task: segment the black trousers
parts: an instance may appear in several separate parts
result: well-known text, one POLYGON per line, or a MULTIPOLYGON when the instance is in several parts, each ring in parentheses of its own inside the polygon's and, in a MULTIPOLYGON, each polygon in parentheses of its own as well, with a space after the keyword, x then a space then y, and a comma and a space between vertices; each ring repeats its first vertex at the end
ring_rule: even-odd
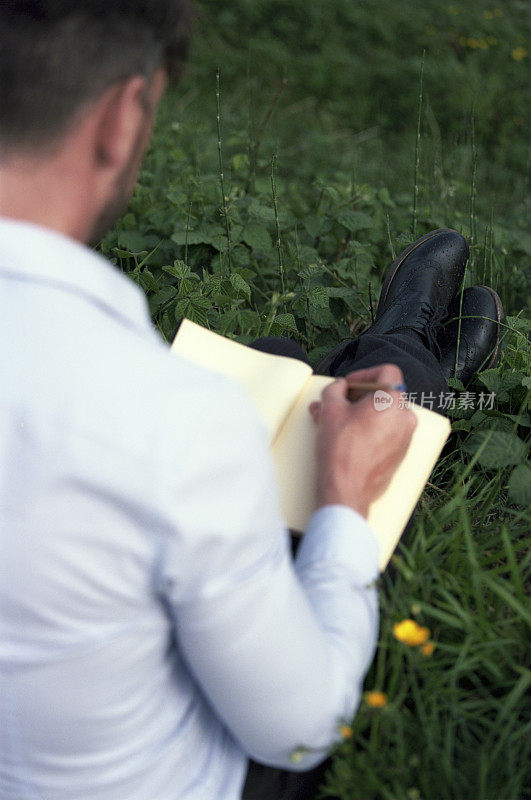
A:
MULTIPOLYGON (((408 393, 413 401, 443 414, 440 395, 448 393, 448 387, 435 356, 423 344, 421 338, 414 333, 398 333, 379 335, 367 333, 348 343, 332 364, 328 374, 334 377, 342 377, 352 371, 388 363, 396 364, 402 370, 408 393)), ((318 788, 329 765, 328 759, 314 769, 303 773, 299 773, 263 766, 251 760, 241 800, 314 800, 318 788)), ((277 337, 264 337, 249 346, 271 353, 291 357, 308 362, 305 352, 293 341, 277 337)))
MULTIPOLYGON (((423 343, 421 338, 415 332, 409 333, 402 332, 389 334, 363 334, 357 339, 348 342, 332 363, 329 374, 334 377, 342 377, 355 370, 368 368, 386 363, 396 364, 402 370, 408 393, 414 402, 442 413, 443 404, 440 395, 448 393, 449 389, 436 357, 423 343)), ((307 356, 296 342, 279 337, 264 337, 249 345, 254 348, 275 354, 293 357, 308 363, 307 356)))

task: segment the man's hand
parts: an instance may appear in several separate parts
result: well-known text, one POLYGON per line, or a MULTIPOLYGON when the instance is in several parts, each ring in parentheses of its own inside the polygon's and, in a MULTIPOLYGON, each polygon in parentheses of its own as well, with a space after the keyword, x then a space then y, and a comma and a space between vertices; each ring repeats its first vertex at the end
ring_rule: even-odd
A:
POLYGON ((402 372, 396 365, 386 364, 376 367, 352 372, 344 378, 339 378, 324 390, 321 401, 310 404, 310 412, 318 427, 317 450, 318 474, 317 497, 318 507, 330 504, 347 505, 367 518, 369 505, 383 493, 406 452, 416 425, 416 418, 411 410, 399 407, 400 392, 390 391, 393 403, 383 410, 375 410, 373 392, 364 395, 354 403, 347 399, 348 387, 360 381, 387 383, 403 382, 402 372))

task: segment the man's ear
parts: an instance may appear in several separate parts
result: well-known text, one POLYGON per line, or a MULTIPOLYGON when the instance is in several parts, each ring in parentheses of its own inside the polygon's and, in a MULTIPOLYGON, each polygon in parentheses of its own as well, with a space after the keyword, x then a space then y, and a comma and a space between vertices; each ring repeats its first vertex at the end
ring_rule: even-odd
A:
POLYGON ((96 126, 94 132, 94 154, 99 166, 106 166, 119 172, 129 161, 138 144, 140 132, 146 127, 146 116, 150 122, 153 112, 151 105, 148 79, 142 76, 134 76, 109 88, 97 103, 98 109, 96 126))

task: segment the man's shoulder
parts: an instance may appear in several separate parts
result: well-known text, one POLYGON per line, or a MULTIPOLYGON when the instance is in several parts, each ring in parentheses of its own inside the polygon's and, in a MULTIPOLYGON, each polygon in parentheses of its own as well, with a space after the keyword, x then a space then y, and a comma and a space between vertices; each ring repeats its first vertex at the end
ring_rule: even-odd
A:
POLYGON ((102 452, 115 452, 142 462, 147 461, 164 469, 164 464, 176 452, 182 460, 195 440, 207 437, 214 445, 228 436, 237 437, 254 430, 259 436, 262 426, 243 389, 221 375, 206 370, 171 352, 169 347, 150 326, 129 327, 106 313, 100 313, 81 298, 56 292, 53 307, 42 304, 30 332, 22 324, 11 330, 12 342, 0 344, 0 361, 5 379, 0 390, 0 401, 16 408, 42 426, 74 435, 101 446, 102 452))
POLYGON ((167 347, 163 345, 152 350, 148 348, 141 356, 149 361, 148 369, 152 383, 148 392, 150 403, 160 408, 167 417, 173 419, 176 424, 197 424, 211 432, 218 427, 223 433, 223 426, 240 423, 245 429, 250 425, 262 428, 263 424, 244 389, 234 381, 217 372, 209 370, 173 352, 167 347))
MULTIPOLYGON (((140 340, 132 334, 127 345, 120 347, 120 363, 115 374, 108 376, 108 385, 119 397, 118 404, 127 409, 128 418, 124 433, 129 439, 136 438, 137 446, 145 449, 155 446, 172 461, 175 454, 182 460, 188 449, 208 441, 211 448, 243 445, 247 442, 262 449, 267 446, 265 426, 244 389, 234 381, 217 372, 208 370, 175 353, 153 331, 153 336, 140 340)), ((109 419, 113 417, 113 410, 108 408, 109 419)), ((115 432, 116 419, 110 430, 115 432)))
POLYGON ((198 439, 211 441, 213 447, 231 437, 236 445, 237 439, 249 437, 265 440, 265 429, 243 388, 221 374, 206 369, 172 352, 155 331, 143 337, 122 330, 118 337, 110 340, 106 349, 103 337, 96 350, 108 363, 92 363, 92 380, 96 381, 95 403, 99 408, 97 416, 112 440, 120 439, 120 446, 143 451, 156 448, 162 458, 165 453, 171 460, 171 452, 183 455, 198 439))

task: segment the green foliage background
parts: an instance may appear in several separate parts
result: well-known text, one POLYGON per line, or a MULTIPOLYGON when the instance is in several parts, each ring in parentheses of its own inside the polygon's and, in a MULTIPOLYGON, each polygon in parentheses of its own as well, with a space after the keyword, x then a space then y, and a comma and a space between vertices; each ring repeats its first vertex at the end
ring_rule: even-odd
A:
POLYGON ((169 342, 183 316, 245 342, 267 333, 293 336, 306 348, 313 363, 340 339, 355 336, 370 323, 383 277, 394 256, 418 235, 440 226, 455 227, 469 239, 471 250, 465 285, 485 283, 497 289, 506 310, 502 364, 478 375, 469 390, 497 393, 493 409, 457 408, 451 411, 454 433, 419 505, 414 521, 381 583, 381 643, 365 687, 387 692, 388 706, 375 710, 363 703, 353 725, 353 735, 335 751, 322 795, 343 800, 514 800, 523 796, 529 752, 529 708, 525 700, 530 681, 528 642, 530 616, 524 589, 529 572, 531 469, 529 458, 531 246, 529 227, 529 142, 531 6, 523 0, 442 0, 334 0, 201 0, 189 72, 182 86, 167 92, 150 149, 128 212, 101 244, 101 250, 145 290, 155 325, 169 342), (436 648, 431 658, 393 639, 392 623, 408 616, 429 627, 436 648))

